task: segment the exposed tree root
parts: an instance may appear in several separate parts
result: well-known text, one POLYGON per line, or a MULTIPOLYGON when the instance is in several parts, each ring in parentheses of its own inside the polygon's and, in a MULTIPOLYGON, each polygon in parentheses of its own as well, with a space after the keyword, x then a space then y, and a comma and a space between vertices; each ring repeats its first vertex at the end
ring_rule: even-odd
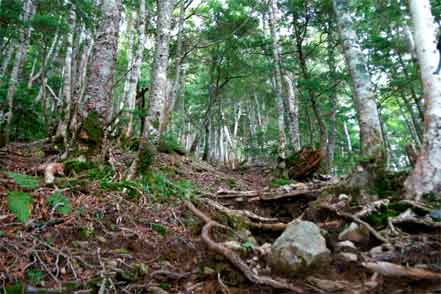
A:
POLYGON ((376 272, 382 275, 390 277, 403 277, 413 279, 417 279, 434 280, 441 279, 441 273, 438 273, 423 269, 411 267, 406 267, 392 263, 379 261, 380 262, 372 262, 362 263, 362 266, 374 272, 376 272))
POLYGON ((323 205, 320 207, 327 209, 328 209, 334 212, 338 215, 343 217, 348 218, 357 223, 364 226, 370 233, 380 241, 384 242, 382 243, 390 244, 390 242, 387 238, 383 236, 371 226, 366 222, 362 220, 358 217, 352 214, 344 212, 337 211, 336 209, 328 205, 323 205))
POLYGON ((285 281, 281 280, 276 280, 266 276, 260 276, 252 271, 246 263, 235 253, 231 250, 223 246, 223 245, 212 240, 210 236, 210 232, 213 227, 218 227, 225 228, 225 226, 218 223, 212 220, 202 212, 198 209, 189 201, 185 201, 186 207, 192 211, 198 217, 205 222, 201 235, 202 240, 206 243, 209 248, 219 254, 224 256, 234 265, 252 282, 257 284, 270 286, 274 288, 285 289, 291 290, 296 293, 303 293, 303 290, 285 281))

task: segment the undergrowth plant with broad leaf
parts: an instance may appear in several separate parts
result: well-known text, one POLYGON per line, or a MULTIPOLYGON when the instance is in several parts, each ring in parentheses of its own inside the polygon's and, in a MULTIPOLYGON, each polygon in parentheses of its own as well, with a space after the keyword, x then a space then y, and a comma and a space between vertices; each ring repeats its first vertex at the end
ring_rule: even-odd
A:
POLYGON ((28 189, 34 189, 38 187, 39 183, 38 178, 31 176, 21 174, 13 172, 7 172, 6 174, 15 181, 17 185, 23 188, 28 189))
POLYGON ((9 209, 16 217, 20 222, 25 222, 29 219, 30 215, 30 211, 32 203, 32 197, 28 193, 15 191, 10 191, 12 192, 8 192, 7 200, 9 209))
POLYGON ((71 209, 71 204, 68 198, 67 198, 62 194, 58 192, 55 192, 47 198, 47 203, 48 201, 49 206, 56 210, 59 213, 64 215, 68 215, 70 213, 71 209))

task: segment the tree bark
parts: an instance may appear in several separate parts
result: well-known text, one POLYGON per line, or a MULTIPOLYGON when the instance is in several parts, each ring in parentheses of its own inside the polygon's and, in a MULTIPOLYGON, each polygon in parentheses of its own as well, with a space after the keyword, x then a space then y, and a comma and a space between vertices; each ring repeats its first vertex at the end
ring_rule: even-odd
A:
POLYGON ((96 152, 101 152, 106 143, 106 128, 109 117, 109 110, 112 99, 113 77, 115 65, 119 31, 119 26, 121 15, 121 4, 120 0, 105 0, 101 6, 102 18, 99 23, 96 35, 96 40, 87 81, 85 93, 85 107, 86 117, 82 123, 82 129, 87 134, 87 138, 79 138, 92 141, 93 145, 89 144, 89 148, 94 148, 96 152))
POLYGON ((369 162, 372 168, 369 168, 369 174, 375 176, 376 170, 380 169, 384 167, 384 158, 383 141, 379 116, 372 83, 367 68, 367 59, 358 43, 358 39, 354 28, 352 14, 353 13, 350 9, 353 0, 333 0, 334 11, 336 12, 338 26, 346 63, 351 76, 353 97, 357 112, 360 130, 361 155, 369 162))
POLYGON ((430 194, 437 195, 438 199, 441 192, 441 149, 440 145, 441 139, 441 76, 432 74, 438 62, 438 53, 436 49, 436 44, 435 29, 429 0, 410 0, 409 5, 415 33, 415 44, 417 51, 417 56, 421 71, 421 77, 425 101, 425 127, 422 147, 415 168, 405 182, 405 186, 409 197, 415 197, 418 201, 425 195, 430 194))
POLYGON ((299 121, 298 104, 295 95, 295 90, 293 78, 289 75, 285 73, 284 77, 286 85, 288 96, 287 94, 287 99, 288 113, 289 123, 288 127, 290 134, 289 138, 293 147, 293 151, 296 152, 300 150, 300 142, 299 121))
POLYGON ((151 143, 155 144, 159 142, 160 134, 159 127, 164 115, 164 110, 167 92, 167 85, 168 81, 167 76, 168 61, 169 55, 169 43, 171 32, 172 13, 176 0, 157 0, 158 15, 157 20, 157 32, 155 46, 154 60, 152 70, 152 79, 149 100, 149 108, 148 113, 145 119, 145 129, 142 138, 149 139, 151 143))
POLYGON ((279 141, 278 152, 280 157, 285 158, 286 146, 285 131, 284 114, 285 112, 283 102, 283 87, 282 80, 281 59, 279 43, 279 37, 278 32, 276 26, 279 22, 278 15, 278 9, 277 4, 275 0, 270 0, 270 7, 269 24, 271 32, 272 42, 272 48, 274 67, 274 83, 276 95, 276 100, 278 115, 279 141))
MULTIPOLYGON (((8 106, 8 111, 6 114, 6 124, 4 134, 4 140, 5 144, 9 144, 13 118, 14 102, 14 98, 16 91, 23 64, 26 57, 26 53, 32 32, 32 28, 28 27, 27 29, 23 28, 20 32, 19 42, 15 57, 14 64, 12 69, 6 98, 8 106)), ((33 0, 26 0, 23 4, 22 16, 21 17, 22 21, 26 22, 30 20, 34 14, 36 8, 32 1, 33 0)))

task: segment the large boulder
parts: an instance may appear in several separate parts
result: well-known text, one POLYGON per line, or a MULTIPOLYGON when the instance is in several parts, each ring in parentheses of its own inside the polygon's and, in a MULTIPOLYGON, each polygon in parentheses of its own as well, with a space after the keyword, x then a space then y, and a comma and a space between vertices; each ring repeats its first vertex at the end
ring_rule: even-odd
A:
POLYGON ((271 255, 272 266, 275 271, 290 274, 294 274, 305 273, 314 268, 323 268, 329 260, 330 251, 326 246, 325 238, 321 235, 319 227, 312 222, 304 221, 295 221, 290 223, 280 237, 276 240, 272 246, 271 255))

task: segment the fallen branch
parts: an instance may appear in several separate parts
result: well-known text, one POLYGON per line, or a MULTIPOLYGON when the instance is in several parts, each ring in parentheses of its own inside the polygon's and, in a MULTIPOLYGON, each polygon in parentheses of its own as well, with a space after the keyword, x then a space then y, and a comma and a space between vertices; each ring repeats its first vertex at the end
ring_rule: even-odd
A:
POLYGON ((235 253, 221 244, 216 242, 211 239, 210 234, 212 228, 217 227, 225 228, 225 226, 218 223, 212 220, 202 212, 198 209, 189 201, 185 201, 186 207, 192 211, 198 217, 205 222, 201 235, 202 239, 207 245, 213 251, 224 256, 234 265, 252 282, 257 284, 270 286, 274 288, 283 289, 287 289, 292 291, 296 293, 303 293, 303 290, 295 286, 290 284, 286 281, 276 280, 266 276, 260 276, 252 271, 244 261, 235 253))
POLYGON ((371 271, 376 272, 382 275, 390 277, 403 277, 413 279, 417 279, 434 280, 441 279, 441 273, 438 273, 423 269, 412 267, 406 267, 392 263, 379 261, 380 262, 372 262, 362 263, 362 266, 370 270, 371 271))

